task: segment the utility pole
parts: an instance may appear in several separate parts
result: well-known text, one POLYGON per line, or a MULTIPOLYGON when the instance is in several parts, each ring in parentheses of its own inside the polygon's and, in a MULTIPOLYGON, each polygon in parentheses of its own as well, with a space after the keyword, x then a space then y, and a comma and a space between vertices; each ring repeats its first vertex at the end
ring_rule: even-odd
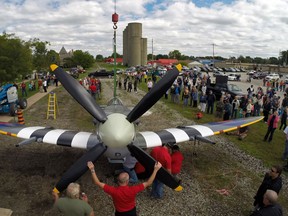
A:
POLYGON ((213 56, 213 69, 215 65, 214 58, 214 48, 215 44, 213 43, 212 42, 213 54, 212 52, 213 56))
POLYGON ((153 55, 154 55, 153 52, 153 38, 152 41, 152 62, 154 58, 153 55))
POLYGON ((117 24, 119 17, 117 13, 116 12, 116 0, 114 2, 114 14, 112 14, 112 22, 114 23, 113 27, 114 31, 113 46, 114 56, 114 98, 116 98, 116 66, 117 62, 116 55, 116 36, 117 24))

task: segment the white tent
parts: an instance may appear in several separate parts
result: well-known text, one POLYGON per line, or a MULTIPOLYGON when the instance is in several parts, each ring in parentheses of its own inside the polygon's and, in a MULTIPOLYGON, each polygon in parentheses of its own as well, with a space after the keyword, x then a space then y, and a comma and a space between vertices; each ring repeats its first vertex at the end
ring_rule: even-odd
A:
POLYGON ((188 63, 188 66, 191 68, 195 66, 203 66, 203 64, 197 61, 193 61, 193 62, 188 63))

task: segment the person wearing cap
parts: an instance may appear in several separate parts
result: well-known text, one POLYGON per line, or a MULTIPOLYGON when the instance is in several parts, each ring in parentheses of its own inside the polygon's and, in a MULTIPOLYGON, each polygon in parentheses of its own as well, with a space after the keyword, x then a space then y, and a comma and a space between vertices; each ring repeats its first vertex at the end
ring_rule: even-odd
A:
MULTIPOLYGON (((154 147, 151 152, 150 154, 155 160, 160 162, 165 169, 170 173, 171 173, 171 167, 172 163, 171 156, 169 152, 169 145, 167 144, 163 144, 162 146, 154 147)), ((163 192, 164 184, 160 181, 157 179, 155 179, 152 184, 151 197, 156 198, 162 198, 163 196, 163 192)))

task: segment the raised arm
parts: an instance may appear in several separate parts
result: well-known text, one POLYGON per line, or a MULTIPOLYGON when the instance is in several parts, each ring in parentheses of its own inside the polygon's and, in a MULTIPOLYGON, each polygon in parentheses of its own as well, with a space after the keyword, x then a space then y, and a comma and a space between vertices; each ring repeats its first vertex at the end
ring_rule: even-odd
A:
POLYGON ((146 188, 152 184, 155 178, 158 171, 162 166, 163 165, 159 162, 156 162, 154 168, 153 172, 147 181, 143 183, 144 187, 145 188, 146 188))
POLYGON ((97 176, 95 170, 94 165, 90 160, 87 164, 87 165, 91 172, 92 180, 94 183, 95 184, 101 188, 103 189, 105 184, 101 182, 100 181, 97 176))

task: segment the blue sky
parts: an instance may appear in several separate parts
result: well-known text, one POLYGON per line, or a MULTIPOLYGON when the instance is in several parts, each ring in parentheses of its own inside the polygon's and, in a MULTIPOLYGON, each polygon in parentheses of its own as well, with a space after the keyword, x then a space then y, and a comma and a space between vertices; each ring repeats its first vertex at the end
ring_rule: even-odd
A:
MULTIPOLYGON (((191 0, 191 2, 193 2, 196 6, 200 8, 201 7, 208 7, 208 8, 213 4, 218 2, 219 3, 225 4, 228 5, 232 3, 233 2, 235 1, 232 0, 191 0)), ((170 1, 161 0, 157 0, 153 2, 148 4, 145 6, 149 12, 150 11, 153 10, 153 7, 164 2, 168 2, 170 1)))
POLYGON ((230 0, 193 0, 193 3, 198 7, 210 7, 213 3, 220 2, 227 5, 230 4, 232 4, 230 3, 234 1, 230 0))
MULTIPOLYGON (((288 0, 275 0, 271 1, 265 0, 189 0, 117 0, 117 11, 119 18, 117 33, 117 52, 122 54, 122 33, 129 22, 142 22, 142 36, 148 39, 148 53, 152 53, 152 38, 154 54, 166 54, 176 49, 183 54, 191 56, 203 56, 212 55, 212 44, 215 44, 215 55, 226 57, 235 56, 268 57, 273 56, 278 57, 280 50, 287 50, 288 18, 286 9, 288 5, 288 0)), ((24 40, 35 38, 51 42, 49 48, 59 52, 63 45, 67 50, 84 50, 94 55, 101 54, 108 57, 113 51, 112 41, 113 33, 113 25, 110 17, 114 11, 114 0, 43 0, 39 1, 31 0, 0 0, 0 31, 14 34, 24 40)))

